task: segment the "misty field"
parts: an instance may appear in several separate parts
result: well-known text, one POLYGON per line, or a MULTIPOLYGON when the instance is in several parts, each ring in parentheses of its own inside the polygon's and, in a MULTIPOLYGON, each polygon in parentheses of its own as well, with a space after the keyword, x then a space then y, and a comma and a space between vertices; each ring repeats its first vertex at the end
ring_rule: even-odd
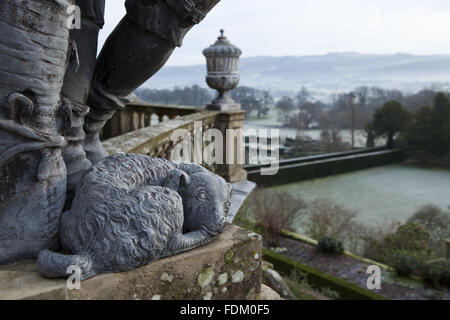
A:
POLYGON ((387 166, 303 182, 276 187, 280 190, 287 191, 308 201, 319 199, 326 199, 334 202, 346 208, 358 212, 358 220, 369 226, 376 226, 390 224, 397 222, 403 223, 419 209, 424 206, 431 204, 445 209, 450 206, 450 169, 435 168, 401 164, 387 166))

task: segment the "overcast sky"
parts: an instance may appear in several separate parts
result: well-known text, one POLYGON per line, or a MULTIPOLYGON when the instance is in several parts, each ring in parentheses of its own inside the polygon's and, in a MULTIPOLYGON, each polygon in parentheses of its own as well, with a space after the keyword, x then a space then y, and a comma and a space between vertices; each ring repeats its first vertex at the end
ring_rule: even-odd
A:
MULTIPOLYGON (((399 52, 419 54, 429 54, 450 53, 450 0, 263 0, 222 0, 199 26, 194 27, 185 39, 183 47, 176 50, 167 65, 187 65, 204 63, 202 50, 214 42, 219 33, 219 29, 224 28, 229 39, 244 51, 244 57, 257 56, 276 56, 322 54, 333 52, 358 51, 364 53, 395 53, 399 52)), ((125 13, 124 0, 107 0, 106 23, 100 38, 101 44, 125 13)))

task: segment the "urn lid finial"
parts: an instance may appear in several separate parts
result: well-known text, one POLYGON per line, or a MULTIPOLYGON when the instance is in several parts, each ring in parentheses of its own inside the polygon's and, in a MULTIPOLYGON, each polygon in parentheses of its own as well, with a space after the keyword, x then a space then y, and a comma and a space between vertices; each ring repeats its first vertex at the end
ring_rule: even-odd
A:
POLYGON ((208 48, 203 51, 203 54, 207 57, 224 56, 237 57, 241 56, 242 52, 242 51, 231 43, 224 34, 225 30, 224 29, 220 29, 221 34, 218 38, 214 45, 212 45, 208 48))

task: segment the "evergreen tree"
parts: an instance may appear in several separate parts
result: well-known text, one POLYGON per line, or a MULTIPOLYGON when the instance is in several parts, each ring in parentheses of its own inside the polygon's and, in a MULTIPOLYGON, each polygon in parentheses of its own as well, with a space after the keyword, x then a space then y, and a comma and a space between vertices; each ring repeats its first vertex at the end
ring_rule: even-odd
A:
POLYGON ((438 93, 434 100, 433 107, 424 107, 414 114, 413 120, 408 126, 402 136, 403 144, 409 155, 420 159, 425 160, 430 157, 442 157, 450 154, 450 102, 447 96, 442 93, 438 93))
POLYGON ((372 127, 376 135, 381 136, 387 136, 387 147, 394 148, 394 139, 395 135, 403 129, 407 124, 410 117, 409 113, 399 102, 395 101, 390 101, 385 103, 382 108, 376 109, 374 114, 373 119, 372 127))

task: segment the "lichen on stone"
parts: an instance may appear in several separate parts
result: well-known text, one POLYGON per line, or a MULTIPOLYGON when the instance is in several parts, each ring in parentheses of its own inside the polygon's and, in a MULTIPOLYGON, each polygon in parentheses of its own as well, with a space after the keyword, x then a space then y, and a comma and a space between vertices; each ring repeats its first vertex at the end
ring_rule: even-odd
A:
POLYGON ((251 238, 258 238, 261 236, 259 234, 255 233, 251 233, 253 232, 249 233, 248 232, 248 237, 251 238))
POLYGON ((231 249, 227 251, 225 257, 225 261, 228 263, 232 262, 233 256, 234 254, 232 250, 231 249))
POLYGON ((173 281, 174 277, 175 276, 169 275, 169 274, 165 272, 166 273, 163 273, 161 277, 161 281, 166 282, 172 283, 171 282, 173 281))
POLYGON ((219 274, 218 281, 219 285, 221 286, 225 285, 228 281, 228 273, 224 273, 220 275, 219 274))
POLYGON ((203 269, 201 273, 199 274, 198 279, 198 283, 201 288, 207 287, 209 285, 213 282, 214 276, 214 272, 212 268, 213 267, 208 267, 204 269, 203 269))
POLYGON ((240 283, 244 280, 245 276, 243 272, 240 270, 236 272, 235 272, 232 277, 232 283, 240 283))
POLYGON ((203 298, 203 300, 211 300, 213 296, 212 292, 208 292, 203 298))
POLYGON ((258 269, 260 265, 260 261, 258 260, 252 260, 254 261, 250 261, 250 265, 249 267, 252 272, 258 269))

